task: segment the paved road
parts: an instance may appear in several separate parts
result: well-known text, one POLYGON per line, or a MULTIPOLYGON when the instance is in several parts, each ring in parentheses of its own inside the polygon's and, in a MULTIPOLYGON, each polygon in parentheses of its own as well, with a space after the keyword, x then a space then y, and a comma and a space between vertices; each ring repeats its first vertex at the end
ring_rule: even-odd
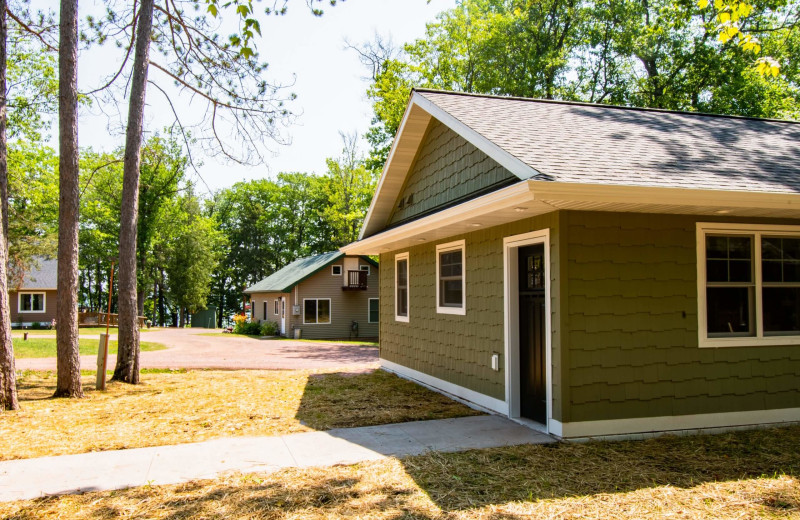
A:
POLYGON ((313 432, 271 437, 240 437, 219 439, 198 443, 91 453, 0 462, 0 501, 28 499, 47 495, 127 488, 146 484, 159 485, 211 478, 228 471, 267 473, 290 467, 320 467, 420 454, 430 451, 451 452, 493 447, 554 442, 553 438, 498 416, 477 416, 470 417, 313 432))
MULTIPOLYGON (((287 340, 261 340, 231 335, 219 336, 204 336, 208 331, 204 329, 163 329, 140 334, 142 341, 160 343, 168 346, 166 350, 142 352, 140 363, 142 368, 197 368, 232 369, 316 369, 342 367, 353 369, 369 369, 378 367, 378 348, 330 343, 322 343, 287 340)), ((28 358, 15 360, 17 369, 56 370, 56 358, 28 358)), ((92 370, 96 365, 96 356, 81 356, 81 366, 92 370)), ((111 355, 108 366, 113 368, 116 356, 111 355)))

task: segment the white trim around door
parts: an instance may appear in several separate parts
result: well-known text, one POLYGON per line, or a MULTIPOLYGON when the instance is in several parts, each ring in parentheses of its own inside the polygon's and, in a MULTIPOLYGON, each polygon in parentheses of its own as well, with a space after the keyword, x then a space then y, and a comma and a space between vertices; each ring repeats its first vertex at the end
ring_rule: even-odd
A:
POLYGON ((550 232, 548 227, 542 230, 507 237, 503 240, 504 284, 505 378, 507 413, 510 418, 520 418, 520 382, 519 365, 520 361, 519 340, 519 311, 518 298, 514 297, 518 286, 518 275, 517 264, 519 247, 544 243, 545 267, 545 332, 546 418, 545 430, 550 433, 553 426, 552 411, 553 392, 552 387, 553 376, 552 369, 552 340, 550 232))

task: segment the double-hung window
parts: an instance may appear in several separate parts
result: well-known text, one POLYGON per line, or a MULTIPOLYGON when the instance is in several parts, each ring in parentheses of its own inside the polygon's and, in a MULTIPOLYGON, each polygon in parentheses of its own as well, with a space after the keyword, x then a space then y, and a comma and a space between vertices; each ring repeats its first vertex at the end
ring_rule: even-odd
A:
POLYGON ((396 321, 409 322, 409 257, 408 252, 395 255, 395 317, 396 321))
POLYGON ((331 299, 304 299, 304 324, 331 324, 331 299))
POLYGON ((436 288, 437 312, 449 314, 465 314, 465 271, 464 267, 465 261, 465 240, 438 245, 436 251, 437 284, 436 288))
POLYGON ((280 312, 279 307, 280 303, 280 299, 276 299, 274 303, 274 313, 276 316, 279 315, 280 312))
POLYGON ((698 224, 698 258, 699 342, 701 347, 800 344, 800 226, 768 226, 725 224, 698 224))
POLYGON ((45 293, 20 293, 19 296, 18 306, 19 312, 40 313, 45 311, 45 293))
POLYGON ((368 323, 379 323, 379 298, 369 298, 368 301, 368 323))

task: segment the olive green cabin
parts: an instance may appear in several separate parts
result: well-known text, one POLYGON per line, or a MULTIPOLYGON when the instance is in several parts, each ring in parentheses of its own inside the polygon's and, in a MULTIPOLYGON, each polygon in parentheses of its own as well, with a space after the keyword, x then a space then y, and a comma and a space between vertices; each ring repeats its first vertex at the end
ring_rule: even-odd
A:
POLYGON ((338 251, 299 259, 246 289, 245 293, 250 295, 253 319, 263 322, 273 322, 282 336, 312 339, 377 338, 379 331, 379 268, 377 263, 368 257, 348 256, 338 251))
POLYGON ((564 438, 627 436, 668 431, 694 431, 800 421, 800 123, 414 90, 359 239, 342 250, 348 254, 380 254, 380 355, 383 368, 468 402, 564 438), (768 162, 758 150, 775 152, 768 162))

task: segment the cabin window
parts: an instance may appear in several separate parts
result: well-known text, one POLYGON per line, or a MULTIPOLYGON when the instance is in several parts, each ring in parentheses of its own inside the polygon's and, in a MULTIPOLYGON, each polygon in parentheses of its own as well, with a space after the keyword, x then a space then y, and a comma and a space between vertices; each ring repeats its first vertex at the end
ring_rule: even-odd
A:
POLYGON ((437 303, 437 312, 451 314, 465 314, 465 271, 464 267, 465 261, 465 241, 461 241, 443 244, 436 247, 436 259, 437 281, 436 293, 437 303))
POLYGON ((45 312, 45 293, 19 293, 19 304, 18 306, 19 312, 45 312))
POLYGON ((279 307, 280 303, 279 305, 280 300, 278 299, 276 299, 274 303, 274 313, 276 316, 279 315, 280 312, 279 307))
POLYGON ((331 299, 304 299, 304 324, 331 324, 331 299))
POLYGON ((698 279, 700 346, 743 346, 763 344, 779 345, 800 343, 800 228, 789 226, 765 227, 744 225, 698 224, 698 279))
POLYGON ((395 317, 396 321, 409 322, 409 257, 407 252, 395 255, 395 317))
POLYGON ((378 323, 379 319, 379 298, 370 298, 368 301, 368 323, 378 323))
POLYGON ((367 276, 369 276, 370 272, 370 265, 362 264, 364 265, 360 265, 359 268, 362 272, 363 271, 367 272, 367 276))
POLYGON ((263 318, 264 320, 268 320, 268 302, 265 300, 263 303, 263 318))

